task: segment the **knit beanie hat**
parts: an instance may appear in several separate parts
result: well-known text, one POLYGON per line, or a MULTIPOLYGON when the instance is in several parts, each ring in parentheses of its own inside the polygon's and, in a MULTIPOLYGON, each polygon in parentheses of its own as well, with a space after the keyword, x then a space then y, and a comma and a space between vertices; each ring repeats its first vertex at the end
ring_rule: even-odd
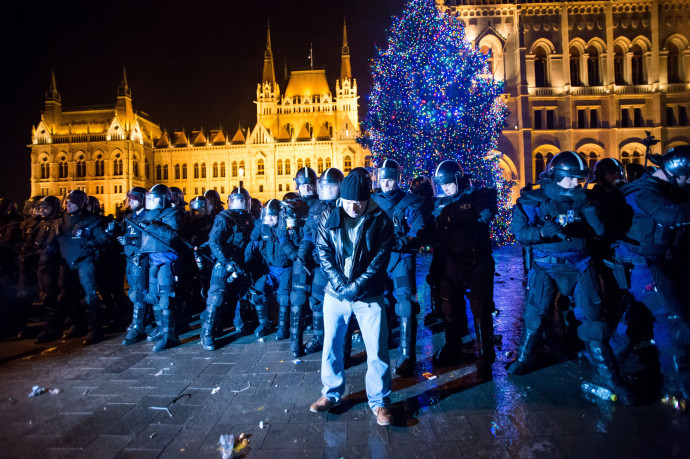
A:
POLYGON ((371 190, 370 189, 370 181, 365 177, 359 174, 354 174, 350 173, 343 181, 340 188, 340 195, 342 199, 357 201, 366 201, 370 199, 371 190))

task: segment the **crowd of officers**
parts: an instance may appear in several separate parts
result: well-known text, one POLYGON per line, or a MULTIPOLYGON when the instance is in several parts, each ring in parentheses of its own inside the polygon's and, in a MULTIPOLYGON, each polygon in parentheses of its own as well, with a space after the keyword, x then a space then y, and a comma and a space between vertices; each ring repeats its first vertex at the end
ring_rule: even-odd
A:
MULTIPOLYGON (((101 216, 98 200, 74 189, 62 200, 52 196, 30 198, 20 216, 11 200, 0 199, 0 291, 3 336, 25 333, 31 304, 39 300, 48 316, 35 342, 42 343, 62 338, 83 337, 86 345, 102 340, 106 330, 126 329, 122 345, 149 340, 155 353, 179 344, 179 335, 189 330, 190 316, 201 311, 200 345, 214 351, 231 323, 238 333, 288 340, 294 357, 323 350, 323 302, 328 282, 316 250, 319 227, 336 210, 344 174, 334 167, 320 174, 305 166, 295 176, 297 191, 262 204, 240 186, 232 191, 225 204, 213 189, 186 204, 182 191, 159 183, 148 190, 136 186, 127 193, 127 210, 114 218, 101 216), (310 327, 313 337, 305 343, 303 333, 310 327), (277 302, 277 317, 268 313, 277 302)), ((523 246, 528 274, 524 327, 516 358, 506 367, 510 374, 520 375, 535 369, 543 319, 559 295, 573 299, 578 336, 594 369, 594 383, 613 391, 625 403, 635 403, 636 394, 620 375, 619 361, 644 339, 645 319, 652 330, 664 381, 663 393, 677 408, 684 407, 690 385, 687 363, 690 343, 686 301, 688 242, 682 229, 690 223, 690 147, 677 147, 662 155, 648 156, 657 167, 643 168, 638 179, 626 184, 626 170, 613 158, 602 159, 591 173, 579 154, 567 151, 553 157, 537 186, 523 189, 513 212, 512 231, 523 246), (590 190, 584 180, 597 182, 590 190)), ((433 359, 440 366, 476 362, 478 375, 490 379, 495 359, 493 321, 496 310, 493 298, 495 268, 489 227, 498 211, 496 191, 473 183, 456 161, 442 161, 435 170, 432 180, 422 175, 412 180, 408 191, 401 190, 402 170, 398 162, 387 159, 372 173, 357 167, 349 173, 365 176, 374 192, 372 198, 393 223, 395 243, 387 269, 386 310, 388 328, 399 327, 399 358, 394 367, 398 375, 411 376, 415 371, 417 324, 417 253, 429 245, 434 250, 428 277, 433 314, 443 322, 445 341, 433 359), (466 303, 474 321, 474 336, 470 331, 466 303)), ((345 339, 345 359, 349 357, 352 340, 345 339)), ((355 319, 350 321, 348 336, 356 329, 355 319)))

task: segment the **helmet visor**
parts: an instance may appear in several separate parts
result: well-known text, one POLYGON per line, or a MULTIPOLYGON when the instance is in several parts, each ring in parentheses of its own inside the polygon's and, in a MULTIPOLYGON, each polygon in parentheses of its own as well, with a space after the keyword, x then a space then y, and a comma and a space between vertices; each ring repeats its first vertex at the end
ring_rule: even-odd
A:
POLYGON ((146 196, 145 208, 148 210, 163 209, 165 206, 165 198, 163 195, 159 194, 147 193, 146 196))

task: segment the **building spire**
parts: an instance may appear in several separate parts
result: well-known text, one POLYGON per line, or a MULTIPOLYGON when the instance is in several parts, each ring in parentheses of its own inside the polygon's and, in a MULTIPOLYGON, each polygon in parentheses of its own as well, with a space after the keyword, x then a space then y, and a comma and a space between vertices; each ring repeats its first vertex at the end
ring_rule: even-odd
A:
POLYGON ((341 52, 341 73, 340 77, 341 81, 352 78, 351 66, 350 61, 350 55, 347 37, 346 21, 344 17, 343 28, 343 44, 341 52))
POLYGON ((267 29, 266 49, 264 55, 264 63, 262 83, 268 82, 272 85, 275 84, 275 74, 273 60, 273 56, 270 33, 270 21, 269 21, 267 29))
POLYGON ((131 91, 128 85, 126 70, 125 66, 123 64, 122 79, 122 80, 118 89, 118 96, 124 96, 131 97, 131 91))
POLYGON ((51 69, 51 77, 48 90, 46 93, 46 99, 53 100, 59 102, 61 101, 61 96, 57 89, 56 78, 55 74, 54 69, 51 69))

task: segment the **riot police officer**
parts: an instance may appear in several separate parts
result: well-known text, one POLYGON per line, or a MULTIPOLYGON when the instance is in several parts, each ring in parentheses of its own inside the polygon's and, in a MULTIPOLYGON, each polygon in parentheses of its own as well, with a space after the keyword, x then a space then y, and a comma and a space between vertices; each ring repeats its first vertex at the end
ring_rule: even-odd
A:
MULTIPOLYGON (((323 304, 325 289, 328 281, 320 267, 320 262, 316 248, 316 240, 321 219, 328 216, 336 206, 336 202, 339 197, 340 186, 345 176, 338 168, 329 168, 322 173, 318 180, 317 185, 318 200, 309 209, 304 228, 304 234, 299 247, 296 264, 302 266, 309 263, 313 270, 313 278, 308 290, 308 298, 312 312, 312 324, 314 335, 305 346, 305 352, 310 353, 321 351, 323 345, 323 304)), ((293 294, 295 298, 302 300, 301 295, 293 294)), ((299 324, 294 323, 292 329, 298 328, 299 324)))
POLYGON ((399 186, 402 178, 402 168, 397 161, 386 158, 376 172, 381 191, 372 195, 372 199, 382 208, 393 222, 395 235, 395 244, 387 270, 388 276, 393 285, 387 289, 386 297, 395 297, 395 313, 398 318, 400 329, 400 356, 396 364, 396 374, 403 376, 412 376, 416 359, 415 347, 416 343, 417 325, 416 315, 420 312, 420 307, 416 300, 416 254, 421 245, 420 239, 423 235, 431 217, 431 209, 425 206, 424 200, 418 195, 402 191, 399 186))
POLYGON ((221 212, 216 216, 206 245, 215 261, 212 271, 209 291, 206 303, 206 309, 202 314, 202 327, 200 335, 201 345, 207 350, 215 350, 215 344, 213 335, 218 309, 225 303, 237 305, 234 320, 235 326, 238 331, 242 331, 243 322, 240 309, 240 300, 246 293, 250 283, 245 268, 245 253, 254 225, 254 220, 250 213, 251 197, 245 188, 234 188, 228 199, 228 209, 221 212))
POLYGON ((39 298, 48 316, 48 323, 55 325, 51 327, 44 328, 35 339, 35 343, 38 344, 58 338, 62 329, 62 314, 58 305, 60 262, 59 254, 54 251, 47 250, 51 241, 60 217, 61 203, 57 197, 47 196, 41 200, 38 206, 40 221, 32 239, 32 248, 28 251, 38 254, 37 271, 37 282, 39 293, 39 298))
POLYGON ((92 344, 104 339, 101 325, 103 304, 98 292, 96 276, 96 260, 100 252, 106 249, 110 243, 105 232, 105 221, 101 216, 90 213, 86 208, 88 197, 82 190, 73 190, 67 196, 65 202, 65 212, 54 227, 51 241, 46 249, 48 260, 53 256, 59 257, 61 262, 59 305, 59 313, 49 313, 49 319, 44 330, 43 341, 58 338, 62 327, 61 314, 69 311, 68 318, 73 323, 63 337, 68 338, 83 335, 84 325, 84 311, 80 309, 79 287, 83 288, 88 330, 84 344, 92 344))
POLYGON ((12 332, 22 333, 28 319, 27 315, 33 302, 38 296, 38 263, 41 252, 36 247, 35 243, 37 233, 43 218, 39 213, 40 200, 37 205, 31 204, 27 214, 19 225, 19 229, 21 241, 17 250, 19 275, 17 286, 17 305, 15 309, 15 314, 12 314, 3 321, 12 332))
MULTIPOLYGON (((303 346, 303 327, 304 323, 303 310, 313 286, 313 260, 311 255, 304 259, 298 259, 299 248, 305 233, 305 227, 310 208, 318 201, 317 190, 317 176, 315 171, 307 166, 298 170, 294 178, 300 197, 292 202, 288 201, 282 212, 280 233, 282 250, 293 263, 292 291, 290 295, 290 350, 296 358, 302 355, 305 350, 303 346)), ((309 347, 308 351, 315 352, 322 348, 318 347, 309 347)))
POLYGON ((533 255, 528 278, 528 291, 524 314, 524 327, 516 359, 507 366, 508 374, 525 374, 533 368, 536 344, 540 336, 543 316, 550 308, 559 292, 564 295, 574 297, 576 316, 582 323, 577 330, 577 334, 587 347, 587 355, 595 370, 594 383, 612 390, 625 403, 633 403, 633 395, 621 379, 609 342, 609 328, 602 315, 602 303, 598 276, 588 248, 590 238, 603 233, 603 225, 597 216, 596 210, 585 190, 578 186, 578 180, 582 180, 590 173, 586 164, 577 152, 565 151, 553 157, 539 181, 540 188, 525 192, 518 200, 513 215, 512 230, 519 242, 531 246, 533 255))
POLYGON ((262 259, 267 269, 263 270, 263 274, 255 281, 250 289, 250 300, 254 307, 260 324, 255 331, 255 335, 260 338, 272 332, 272 326, 268 318, 268 306, 269 300, 275 293, 279 306, 279 325, 285 338, 287 327, 292 276, 292 262, 281 249, 278 227, 281 208, 281 202, 271 198, 261 210, 260 223, 255 226, 251 235, 251 244, 247 246, 246 259, 249 263, 254 256, 262 259))
POLYGON ((184 194, 182 190, 178 187, 172 187, 170 188, 172 199, 172 206, 176 208, 182 212, 186 212, 186 205, 188 204, 184 199, 184 194))
POLYGON ((663 376, 663 401, 680 410, 684 409, 690 397, 690 371, 688 364, 690 345, 690 332, 687 313, 687 303, 681 290, 687 282, 687 271, 673 270, 673 259, 679 255, 672 250, 674 241, 683 227, 690 224, 690 204, 687 191, 690 187, 690 146, 679 146, 668 150, 663 156, 656 155, 650 158, 659 168, 653 173, 646 172, 641 178, 625 186, 621 190, 632 211, 632 221, 626 235, 616 247, 616 260, 627 273, 618 277, 624 281, 630 279, 630 292, 636 300, 642 303, 654 315, 653 334, 659 356, 660 369, 663 376))
POLYGON ((172 207, 172 198, 170 190, 166 185, 156 184, 145 194, 145 213, 140 225, 141 233, 141 246, 138 253, 147 256, 149 268, 146 301, 152 304, 155 319, 159 334, 158 338, 154 340, 153 352, 158 352, 176 346, 179 342, 175 329, 175 312, 171 298, 175 297, 177 286, 177 271, 180 259, 181 247, 179 240, 179 232, 182 216, 180 209, 172 207))
POLYGON ((19 270, 17 252, 21 243, 20 225, 22 218, 19 214, 13 201, 7 198, 0 198, 0 318, 2 322, 0 326, 0 337, 19 330, 8 330, 15 327, 13 323, 18 316, 20 304, 17 300, 17 285, 19 270))
POLYGON ((142 187, 135 186, 128 191, 127 196, 129 211, 125 215, 122 224, 123 233, 116 237, 118 241, 123 247, 126 261, 126 276, 129 287, 128 295, 133 307, 132 311, 132 321, 127 330, 122 342, 123 345, 130 345, 142 340, 146 337, 145 328, 146 304, 146 293, 148 281, 148 258, 146 254, 139 254, 142 241, 142 231, 129 221, 139 224, 143 223, 146 213, 145 205, 147 190, 142 187))
POLYGON ((210 211, 210 216, 214 217, 218 214, 224 210, 222 199, 217 191, 212 189, 208 190, 204 193, 204 197, 208 199, 210 211))
POLYGON ((467 319, 464 293, 469 290, 468 298, 475 324, 477 355, 477 367, 480 377, 491 377, 491 366, 495 359, 493 343, 493 284, 495 264, 492 254, 492 244, 488 227, 497 211, 497 195, 495 190, 469 186, 460 164, 446 159, 437 166, 433 179, 437 194, 434 212, 435 219, 434 234, 434 257, 440 274, 438 282, 445 333, 445 343, 436 355, 435 362, 441 366, 468 359, 463 354, 462 336, 467 334, 467 319))

